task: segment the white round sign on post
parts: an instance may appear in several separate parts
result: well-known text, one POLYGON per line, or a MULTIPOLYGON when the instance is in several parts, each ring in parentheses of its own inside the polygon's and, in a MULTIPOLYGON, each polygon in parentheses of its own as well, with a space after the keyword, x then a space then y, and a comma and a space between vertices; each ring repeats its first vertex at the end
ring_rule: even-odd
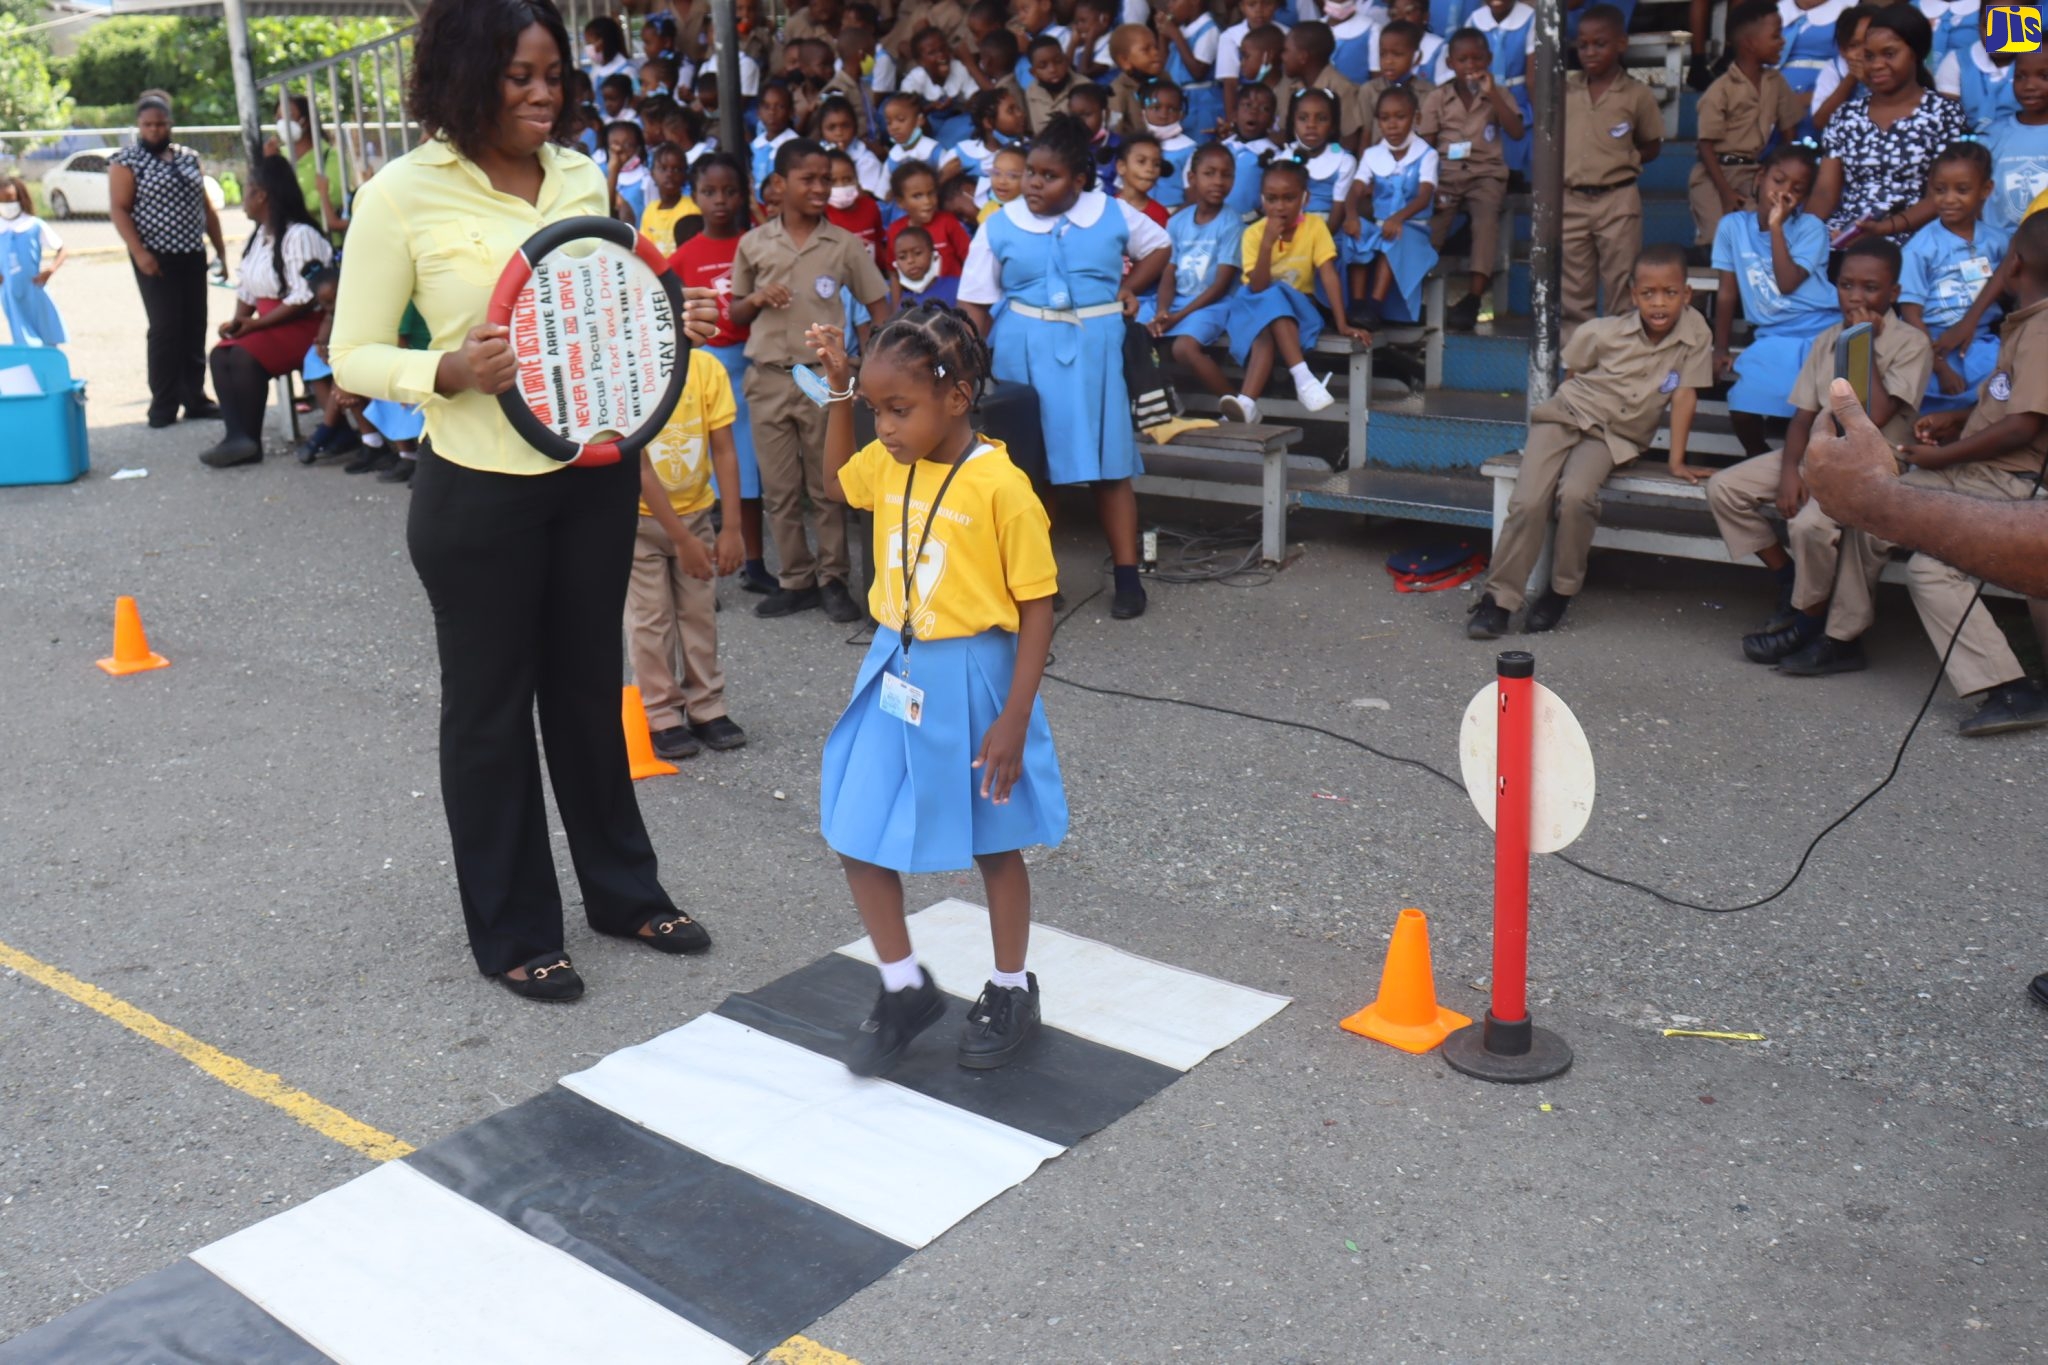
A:
MULTIPOLYGON (((1531 683, 1536 708, 1532 721, 1530 850, 1536 853, 1553 853, 1574 843, 1589 822, 1595 798, 1595 768, 1588 741, 1576 717, 1561 699, 1541 683, 1531 683)), ((1498 684, 1488 684, 1472 699, 1463 718, 1460 740, 1461 769, 1467 792, 1490 829, 1496 817, 1498 684)))

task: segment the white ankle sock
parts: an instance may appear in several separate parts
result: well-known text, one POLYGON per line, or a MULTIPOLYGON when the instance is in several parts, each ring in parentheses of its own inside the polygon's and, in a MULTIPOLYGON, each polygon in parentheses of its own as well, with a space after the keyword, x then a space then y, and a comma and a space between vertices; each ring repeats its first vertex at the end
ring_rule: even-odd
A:
POLYGON ((1298 384, 1313 382, 1314 378, 1306 362, 1290 366, 1289 373, 1293 380, 1298 384))
POLYGON ((879 968, 884 989, 893 992, 912 988, 921 984, 923 977, 917 957, 913 954, 898 962, 879 962, 879 968))
POLYGON ((999 970, 992 972, 989 979, 995 985, 1010 989, 1028 989, 1029 984, 1028 974, 1022 970, 1015 972, 1005 972, 999 970))

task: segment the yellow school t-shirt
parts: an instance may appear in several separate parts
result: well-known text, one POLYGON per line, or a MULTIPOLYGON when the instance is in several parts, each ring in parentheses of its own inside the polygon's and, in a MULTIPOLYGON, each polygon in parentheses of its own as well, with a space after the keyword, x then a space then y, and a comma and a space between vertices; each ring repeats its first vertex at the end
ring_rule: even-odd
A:
POLYGON ((666 256, 676 251, 675 228, 682 219, 701 215, 701 211, 688 195, 682 195, 675 206, 666 209, 661 206, 657 197, 650 197, 642 212, 639 229, 666 256))
POLYGON ((1005 202, 992 197, 979 210, 977 224, 984 224, 996 213, 1000 211, 1006 206, 1005 202))
MULTIPOLYGON (((726 368, 701 347, 691 349, 683 394, 668 422, 645 447, 655 474, 669 494, 671 506, 679 516, 709 510, 714 500, 711 484, 713 470, 708 441, 709 433, 731 427, 736 419, 736 404, 726 368)), ((640 504, 641 516, 652 515, 644 500, 640 504)))
POLYGON ((877 440, 858 451, 840 471, 839 480, 849 506, 873 511, 875 578, 868 609, 884 631, 900 631, 904 616, 904 562, 924 546, 914 577, 914 629, 919 640, 967 638, 996 627, 1015 633, 1019 624, 1018 602, 1050 597, 1057 590, 1057 568, 1051 548, 1048 517, 1026 475, 1012 464, 1002 442, 987 441, 958 468, 924 539, 932 501, 952 467, 925 460, 906 468, 877 440), (908 551, 903 545, 906 480, 909 485, 908 551))
MULTIPOLYGON (((1336 246, 1326 219, 1322 215, 1306 214, 1297 226, 1293 236, 1284 247, 1277 248, 1271 263, 1271 276, 1274 281, 1287 284, 1304 294, 1313 296, 1317 269, 1337 256, 1336 246)), ((1245 229, 1242 245, 1244 274, 1248 279, 1257 259, 1267 226, 1267 220, 1261 219, 1245 229)))

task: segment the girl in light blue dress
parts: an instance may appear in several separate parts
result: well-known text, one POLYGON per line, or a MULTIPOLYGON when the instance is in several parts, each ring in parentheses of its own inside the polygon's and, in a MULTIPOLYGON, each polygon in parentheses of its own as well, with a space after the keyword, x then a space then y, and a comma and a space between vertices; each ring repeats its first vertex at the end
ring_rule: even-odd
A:
POLYGON ((1382 91, 1374 112, 1382 139, 1365 152, 1349 193, 1347 220, 1352 226, 1337 242, 1349 285, 1348 316, 1353 325, 1368 330, 1381 326, 1389 312, 1400 321, 1419 322, 1422 318, 1422 283, 1439 258, 1430 238, 1438 170, 1437 152, 1413 132, 1420 108, 1412 90, 1404 85, 1382 91), (1362 211, 1368 194, 1372 205, 1369 219, 1362 211))
POLYGON ((1779 68, 1786 82, 1797 94, 1810 95, 1822 72, 1837 55, 1836 24, 1842 13, 1855 5, 1856 0, 1825 0, 1810 8, 1801 9, 1796 0, 1780 0, 1779 7, 1784 43, 1779 68))
POLYGON ((1183 92, 1185 108, 1182 122, 1197 142, 1207 142, 1225 118, 1225 105, 1221 90, 1213 75, 1221 28, 1202 0, 1172 0, 1167 12, 1195 60, 1190 62, 1173 36, 1174 28, 1162 23, 1160 41, 1166 52, 1165 75, 1183 92))
POLYGON ((1169 240, 1164 230, 1137 209, 1096 189, 1090 130, 1073 116, 1055 116, 1030 146, 1025 192, 989 218, 973 241, 962 275, 958 298, 993 345, 995 378, 1029 385, 1038 393, 1043 431, 1059 436, 1046 442, 1052 484, 1091 484, 1116 573, 1111 615, 1124 620, 1143 614, 1147 600, 1138 573, 1137 505, 1132 479, 1142 471, 1123 366, 1126 321, 1169 264, 1169 240), (990 312, 999 300, 1007 304, 998 318, 990 312))
POLYGON ((1929 171, 1929 194, 1945 207, 1940 217, 1918 230, 1902 249, 1899 312, 1906 322, 1922 329, 1936 345, 1935 364, 1918 410, 1923 414, 1974 407, 1981 384, 1996 370, 2001 310, 1993 303, 1961 345, 1943 350, 1944 333, 1963 320, 1981 292, 1997 272, 2008 249, 2011 235, 1979 214, 1992 188, 1993 156, 1981 142, 1959 140, 1937 156, 1929 171))
POLYGON ((1934 43, 1929 59, 1930 66, 1938 66, 1942 60, 1952 53, 1966 56, 1969 48, 1978 43, 1982 0, 1916 0, 1916 6, 1929 21, 1933 29, 1934 43))
POLYGON ((35 215, 29 188, 20 177, 0 177, 0 310, 4 310, 14 345, 59 347, 68 339, 62 319, 44 287, 50 275, 63 264, 66 249, 61 239, 35 215))
POLYGON ((1304 166, 1309 182, 1305 212, 1327 215, 1332 235, 1341 235, 1346 229, 1346 200, 1357 169, 1357 160, 1338 143, 1339 109, 1330 91, 1311 89, 1301 92, 1294 101, 1289 132, 1293 139, 1282 155, 1304 166))
POLYGON ((1724 215, 1712 246, 1712 267, 1720 273, 1715 320, 1715 363, 1718 374, 1736 376, 1727 396, 1731 426, 1749 455, 1768 450, 1765 418, 1789 418, 1795 413, 1788 396, 1817 334, 1842 321, 1840 298, 1827 279, 1829 244, 1826 222, 1802 209, 1813 183, 1817 163, 1810 149, 1797 144, 1780 147, 1765 159, 1757 184, 1758 208, 1724 215), (1740 358, 1731 358, 1732 326, 1737 295, 1753 333, 1740 358))

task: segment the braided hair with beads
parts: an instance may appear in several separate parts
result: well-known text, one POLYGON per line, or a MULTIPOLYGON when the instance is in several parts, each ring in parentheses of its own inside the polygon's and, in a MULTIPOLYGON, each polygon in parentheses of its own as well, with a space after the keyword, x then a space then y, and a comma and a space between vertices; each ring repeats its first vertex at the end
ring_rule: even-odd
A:
POLYGON ((890 321, 869 341, 869 356, 903 352, 928 368, 935 387, 943 389, 963 382, 969 386, 971 408, 978 406, 991 377, 991 351, 972 322, 963 312, 942 302, 930 302, 905 310, 890 321))

